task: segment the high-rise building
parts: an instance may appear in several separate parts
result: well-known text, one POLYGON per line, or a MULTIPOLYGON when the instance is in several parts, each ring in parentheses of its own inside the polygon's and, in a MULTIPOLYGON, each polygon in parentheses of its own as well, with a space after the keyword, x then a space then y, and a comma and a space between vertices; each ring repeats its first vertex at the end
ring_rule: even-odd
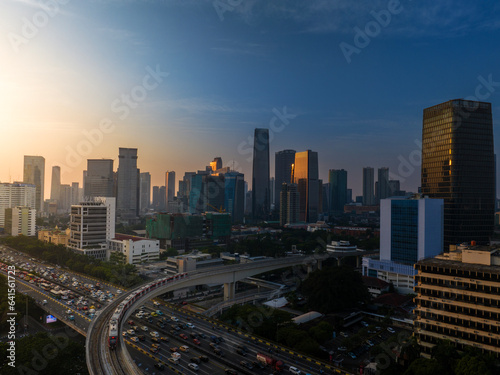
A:
POLYGON ((269 129, 256 128, 254 134, 253 157, 252 180, 252 214, 254 219, 265 219, 269 216, 270 210, 270 192, 269 188, 270 184, 270 167, 269 144, 269 129))
POLYGON ((363 258, 363 276, 377 277, 393 284, 398 291, 405 294, 411 293, 414 285, 414 277, 416 273, 413 266, 418 260, 435 256, 441 253, 443 240, 443 199, 422 198, 418 196, 412 197, 396 197, 380 200, 380 252, 379 259, 369 256, 363 258))
POLYGON ((295 150, 287 149, 275 153, 275 199, 275 210, 280 211, 280 196, 281 192, 282 184, 285 183, 289 184, 293 182, 291 179, 292 166, 295 161, 295 150))
POLYGON ((87 169, 84 180, 84 196, 89 198, 98 197, 115 197, 114 187, 113 159, 87 159, 87 169))
POLYGON ((214 172, 222 168, 222 161, 221 157, 215 157, 213 161, 211 162, 210 163, 210 167, 213 172, 214 172))
POLYGON ((244 189, 245 185, 244 179, 244 175, 241 173, 233 171, 225 174, 224 205, 226 212, 231 214, 231 216, 233 223, 242 223, 244 215, 244 209, 245 193, 244 189))
POLYGON ((275 179, 276 178, 272 177, 270 179, 270 187, 269 185, 270 193, 270 205, 273 206, 275 205, 275 179))
POLYGON ((66 213, 70 211, 72 196, 72 189, 70 185, 66 184, 61 184, 60 187, 60 199, 59 199, 57 207, 58 207, 58 211, 62 213, 66 213))
POLYGON ((295 153, 294 174, 294 182, 297 186, 299 197, 299 220, 303 222, 317 222, 320 209, 320 200, 321 190, 320 183, 318 179, 318 153, 310 150, 300 152, 295 153))
POLYGON ((137 167, 137 148, 119 148, 119 163, 117 173, 117 194, 116 207, 117 215, 124 221, 132 221, 136 220, 138 213, 139 178, 139 170, 137 167))
POLYGON ((32 184, 36 186, 36 202, 35 209, 37 210, 37 214, 39 214, 43 211, 44 199, 44 191, 45 169, 45 159, 40 156, 28 156, 24 155, 24 161, 23 182, 27 184, 32 184))
POLYGON ((151 202, 151 176, 149 172, 142 172, 144 173, 140 173, 140 212, 143 213, 147 212, 150 206, 151 202))
POLYGON ((59 201, 60 199, 61 174, 61 170, 59 166, 53 166, 52 169, 51 190, 50 199, 53 201, 59 201))
POLYGON ((404 194, 401 193, 403 193, 400 188, 400 181, 398 180, 389 180, 390 197, 395 196, 399 196, 404 194))
POLYGON ((159 209, 157 210, 163 211, 167 209, 166 194, 166 187, 164 186, 160 186, 159 189, 159 209))
POLYGON ((330 208, 332 214, 338 214, 344 212, 344 206, 347 202, 347 172, 343 169, 339 170, 331 169, 329 172, 330 196, 330 208))
POLYGON ((283 226, 287 224, 295 224, 299 222, 299 208, 300 204, 299 199, 299 194, 297 189, 297 185, 293 183, 283 183, 281 188, 280 195, 280 225, 283 226))
POLYGON ((165 173, 165 177, 166 197, 166 201, 167 205, 174 200, 175 192, 176 192, 175 187, 176 180, 175 179, 175 172, 173 171, 168 171, 165 173))
POLYGON ((457 250, 432 258, 421 260, 414 266, 418 272, 415 278, 415 304, 414 335, 420 345, 424 357, 429 358, 435 345, 441 340, 446 340, 451 344, 456 346, 458 350, 463 351, 468 347, 498 357, 500 353, 500 306, 499 302, 500 280, 500 258, 498 250, 484 246, 460 246, 457 250))
POLYGON ((79 183, 77 182, 72 182, 71 189, 71 205, 76 204, 81 200, 80 193, 79 183))
POLYGON ((5 210, 8 208, 13 208, 19 206, 26 206, 32 209, 36 207, 37 192, 36 191, 36 185, 23 183, 0 183, 0 227, 4 228, 5 224, 5 210))
POLYGON ((389 168, 385 167, 381 168, 378 168, 378 181, 377 198, 378 202, 377 203, 382 199, 386 199, 386 198, 390 197, 389 174, 389 168))
POLYGON ((374 169, 371 167, 364 167, 363 170, 363 205, 370 206, 375 204, 374 189, 374 169))
POLYGON ((13 208, 9 208, 5 209, 5 232, 12 236, 24 235, 25 236, 36 236, 36 210, 32 208, 25 206, 17 206, 13 208))
POLYGON ((95 197, 92 201, 82 202, 79 204, 71 206, 70 223, 70 237, 68 247, 77 252, 103 260, 107 258, 108 241, 115 237, 115 209, 116 199, 113 197, 95 197))
POLYGON ((160 187, 158 186, 153 186, 152 199, 152 206, 155 211, 158 211, 160 206, 160 187))
POLYGON ((479 244, 487 244, 493 232, 495 189, 495 182, 493 132, 491 104, 482 102, 457 99, 424 109, 423 118, 421 194, 434 198, 444 198, 444 250, 448 251, 449 245, 475 241, 479 244))

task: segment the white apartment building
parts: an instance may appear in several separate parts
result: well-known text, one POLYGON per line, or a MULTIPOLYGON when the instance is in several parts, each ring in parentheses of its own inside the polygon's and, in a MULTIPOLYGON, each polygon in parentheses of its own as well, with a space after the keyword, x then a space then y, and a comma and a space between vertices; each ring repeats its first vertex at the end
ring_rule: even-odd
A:
POLYGON ((30 184, 16 182, 14 183, 0 183, 0 227, 5 227, 5 208, 13 208, 19 206, 35 209, 36 199, 36 185, 30 184))
POLYGON ((20 235, 31 236, 36 236, 36 211, 34 208, 17 206, 13 208, 7 208, 5 211, 5 230, 9 235, 16 236, 20 235))
POLYGON ((160 241, 141 237, 116 233, 113 239, 109 240, 109 250, 119 252, 125 255, 127 263, 132 264, 139 264, 143 262, 155 261, 159 260, 160 246, 160 241))

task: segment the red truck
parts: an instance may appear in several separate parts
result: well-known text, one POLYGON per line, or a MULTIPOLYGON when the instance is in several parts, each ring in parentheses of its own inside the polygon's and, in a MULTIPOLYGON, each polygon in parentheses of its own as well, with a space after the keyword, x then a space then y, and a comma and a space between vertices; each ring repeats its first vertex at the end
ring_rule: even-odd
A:
POLYGON ((284 363, 280 360, 278 360, 267 355, 261 353, 257 353, 256 358, 257 360, 265 365, 271 366, 274 370, 281 371, 284 369, 284 363))

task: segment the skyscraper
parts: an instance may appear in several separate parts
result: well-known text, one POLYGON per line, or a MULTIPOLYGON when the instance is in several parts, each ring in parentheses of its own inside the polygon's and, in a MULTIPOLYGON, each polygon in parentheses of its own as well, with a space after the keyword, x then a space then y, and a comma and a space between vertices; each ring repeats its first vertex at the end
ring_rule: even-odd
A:
POLYGON ((213 172, 214 172, 222 168, 222 161, 221 157, 215 157, 213 161, 211 163, 210 161, 210 166, 213 172))
POLYGON ((4 228, 5 212, 6 208, 13 208, 17 206, 26 206, 32 209, 35 209, 37 194, 36 185, 23 183, 0 183, 0 227, 4 228))
POLYGON ((296 151, 288 149, 287 150, 279 151, 275 153, 275 191, 274 189, 275 196, 274 201, 275 205, 275 209, 279 212, 280 208, 280 196, 283 182, 288 184, 292 183, 291 177, 291 173, 292 165, 295 161, 295 155, 296 151))
POLYGON ((176 183, 175 176, 175 172, 173 171, 168 171, 165 173, 165 177, 166 197, 166 202, 168 207, 168 203, 173 201, 174 200, 175 192, 175 181, 176 183))
POLYGON ((44 199, 44 191, 45 169, 45 159, 40 156, 26 156, 25 154, 24 159, 23 183, 32 184, 36 186, 36 198, 35 209, 37 210, 37 214, 41 213, 43 209, 44 199))
POLYGON ((368 205, 366 206, 374 205, 374 169, 371 167, 367 167, 363 168, 363 205, 368 205))
POLYGON ((87 159, 87 170, 85 175, 84 188, 84 196, 89 197, 111 197, 115 196, 114 191, 113 161, 112 159, 111 159, 87 159))
POLYGON ((434 198, 444 198, 444 250, 448 251, 450 244, 458 244, 474 240, 479 244, 487 244, 493 231, 494 204, 495 198, 495 182, 493 132, 491 104, 488 103, 456 99, 423 110, 422 161, 421 188, 422 194, 434 198))
POLYGON ((50 199, 53 201, 59 201, 60 199, 61 174, 61 170, 59 166, 53 166, 52 169, 51 190, 50 199))
POLYGON ((119 163, 117 173, 117 188, 116 211, 118 216, 125 221, 136 220, 138 213, 139 178, 139 171, 137 167, 137 148, 119 148, 119 163))
POLYGON ((281 187, 280 196, 280 225, 283 226, 286 224, 294 224, 299 222, 299 207, 300 203, 299 198, 299 194, 297 190, 297 185, 293 183, 283 183, 281 187))
POLYGON ((320 196, 321 192, 320 183, 318 179, 318 153, 310 150, 300 152, 295 153, 294 173, 294 182, 297 186, 299 197, 299 220, 305 222, 316 222, 318 219, 318 214, 320 211, 320 196))
POLYGON ((385 167, 378 169, 378 181, 377 198, 378 202, 377 203, 382 199, 386 199, 386 198, 390 197, 389 172, 389 168, 385 167))
POLYGON ((224 204, 226 212, 231 213, 232 221, 235 222, 242 223, 244 215, 245 188, 244 175, 241 173, 233 171, 225 174, 224 204))
POLYGON ((264 219, 268 217, 270 210, 270 172, 269 139, 269 129, 256 128, 254 134, 253 159, 252 182, 252 214, 254 219, 264 219))
POLYGON ((347 172, 343 169, 339 170, 331 169, 329 172, 330 196, 330 209, 332 214, 338 214, 344 212, 344 206, 347 202, 347 172))
POLYGON ((151 203, 151 176, 149 172, 142 172, 144 173, 140 173, 140 211, 141 213, 145 213, 149 208, 151 203))

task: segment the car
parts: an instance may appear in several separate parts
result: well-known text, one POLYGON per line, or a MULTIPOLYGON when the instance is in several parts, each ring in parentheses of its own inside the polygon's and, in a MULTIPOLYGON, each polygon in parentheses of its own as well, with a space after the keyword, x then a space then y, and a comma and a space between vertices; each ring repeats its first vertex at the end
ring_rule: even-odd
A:
POLYGON ((194 339, 197 338, 197 334, 193 332, 192 331, 189 335, 190 337, 194 339))
POLYGON ((129 320, 126 322, 130 325, 135 325, 134 321, 130 320, 129 320))
POLYGON ((142 325, 141 330, 146 332, 147 330, 148 332, 148 327, 147 326, 143 326, 142 325))
POLYGON ((161 304, 159 302, 155 301, 153 301, 153 303, 155 306, 159 306, 161 304))
POLYGON ((194 324, 190 323, 186 323, 186 326, 191 329, 194 329, 195 328, 194 324))
POLYGON ((198 364, 191 362, 186 365, 191 369, 195 371, 198 371, 199 367, 198 364))
POLYGON ((217 356, 223 357, 224 355, 224 354, 219 348, 215 348, 217 349, 214 349, 214 354, 219 355, 217 356))
POLYGON ((135 333, 136 332, 132 329, 130 329, 126 331, 129 335, 134 335, 135 333))
POLYGON ((303 373, 296 367, 292 366, 290 366, 289 369, 290 373, 295 375, 299 375, 303 373))
POLYGON ((159 349, 154 347, 152 347, 148 349, 151 351, 151 352, 156 354, 157 352, 158 354, 159 349))
POLYGON ((179 319, 173 316, 171 316, 171 320, 175 322, 178 322, 179 320, 179 319))
POLYGON ((207 337, 204 333, 198 333, 198 336, 204 339, 208 338, 207 337))
POLYGON ((145 341, 145 336, 143 335, 139 335, 136 337, 138 337, 140 341, 145 341))
POLYGON ((163 336, 159 338, 161 339, 159 340, 167 342, 169 341, 168 337, 163 336))
POLYGON ((205 355, 200 355, 198 358, 203 362, 208 362, 209 360, 209 358, 205 355))
POLYGON ((123 332, 122 335, 124 337, 128 337, 128 333, 127 332, 123 332))
POLYGON ((168 358, 168 361, 176 365, 179 363, 179 359, 178 358, 174 358, 170 357, 172 358, 168 358))
POLYGON ((337 350, 340 351, 347 351, 347 347, 343 346, 340 347, 339 346, 337 350))
POLYGON ((157 348, 161 347, 160 346, 159 344, 155 343, 154 344, 153 342, 152 347, 157 348))
POLYGON ((151 333, 150 331, 150 335, 153 337, 157 337, 155 338, 159 337, 159 333, 156 331, 152 331, 151 333))
POLYGON ((349 337, 347 333, 343 332, 339 332, 341 333, 339 334, 345 338, 349 337))
POLYGON ((183 301, 182 304, 182 305, 186 305, 189 303, 187 301, 183 301))
POLYGON ((159 315, 155 312, 151 312, 150 316, 151 315, 152 317, 156 317, 159 315))
POLYGON ((187 340, 188 338, 189 337, 185 334, 181 333, 180 335, 179 333, 179 337, 181 337, 183 339, 187 340))
POLYGON ((225 342, 225 341, 223 337, 219 337, 217 338, 219 343, 221 343, 225 342))
POLYGON ((153 319, 151 318, 149 318, 147 319, 148 323, 152 324, 153 323, 153 319))
POLYGON ((237 348, 236 351, 236 353, 242 355, 242 356, 246 356, 246 352, 243 350, 239 348, 237 348))
POLYGON ((197 357, 193 357, 189 360, 192 362, 198 364, 202 363, 201 362, 200 358, 197 357))
POLYGON ((253 370, 253 364, 249 362, 245 361, 240 361, 240 365, 247 368, 251 370, 252 368, 253 370))
POLYGON ((178 348, 176 347, 171 347, 169 348, 171 352, 177 352, 178 348))
POLYGON ((194 340, 193 338, 193 343, 197 345, 201 345, 201 341, 195 338, 194 340))
POLYGON ((138 342, 140 340, 138 338, 134 336, 134 337, 129 338, 134 342, 138 342))
POLYGON ((391 333, 395 333, 395 330, 391 327, 387 327, 387 331, 391 333))
POLYGON ((164 315, 162 314, 164 313, 160 310, 156 310, 156 314, 160 316, 164 315))
POLYGON ((154 367, 159 370, 161 371, 165 369, 165 367, 162 363, 156 362, 158 363, 155 363, 154 367))
POLYGON ((355 354, 353 352, 349 352, 348 354, 352 359, 356 359, 357 358, 355 354))
POLYGON ((364 327, 368 327, 368 323, 364 321, 361 321, 361 323, 364 327))
POLYGON ((233 369, 226 368, 225 371, 226 374, 233 375, 237 375, 237 372, 233 369))
POLYGON ((367 342, 368 346, 373 347, 374 345, 374 343, 370 340, 366 340, 366 344, 367 342))
POLYGON ((185 345, 179 347, 180 350, 185 352, 189 352, 189 347, 185 345))
POLYGON ((158 343, 161 342, 159 338, 155 337, 153 337, 152 336, 151 341, 158 343))

